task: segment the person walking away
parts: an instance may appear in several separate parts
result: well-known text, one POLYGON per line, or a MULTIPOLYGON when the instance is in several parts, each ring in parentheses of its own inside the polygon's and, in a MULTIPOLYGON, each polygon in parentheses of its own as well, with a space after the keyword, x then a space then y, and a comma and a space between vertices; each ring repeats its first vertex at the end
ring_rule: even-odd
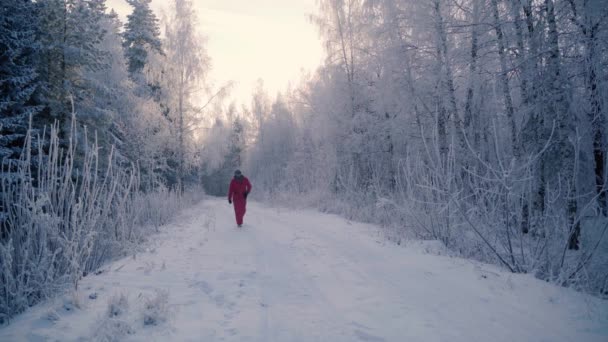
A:
POLYGON ((242 227, 243 223, 243 218, 245 214, 246 210, 246 202, 248 194, 251 192, 252 187, 247 177, 244 176, 240 170, 236 170, 233 178, 230 183, 228 197, 228 202, 234 206, 236 221, 238 227, 242 227))

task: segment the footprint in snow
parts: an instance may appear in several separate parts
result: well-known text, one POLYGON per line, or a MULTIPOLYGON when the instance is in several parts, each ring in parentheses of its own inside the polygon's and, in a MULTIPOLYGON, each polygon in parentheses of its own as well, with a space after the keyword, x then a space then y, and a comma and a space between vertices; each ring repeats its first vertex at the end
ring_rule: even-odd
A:
POLYGON ((213 299, 217 306, 224 306, 224 305, 226 302, 225 296, 222 294, 217 294, 213 299))
POLYGON ((210 284, 205 281, 196 281, 189 286, 192 287, 196 287, 201 289, 204 293, 208 295, 212 292, 213 292, 213 289, 210 284))
POLYGON ((363 341, 380 342, 384 342, 385 340, 386 339, 376 336, 375 336, 360 330, 355 330, 354 333, 358 339, 363 341))
POLYGON ((238 330, 236 328, 232 328, 230 329, 226 329, 225 332, 231 336, 232 336, 232 337, 237 335, 238 334, 238 330))

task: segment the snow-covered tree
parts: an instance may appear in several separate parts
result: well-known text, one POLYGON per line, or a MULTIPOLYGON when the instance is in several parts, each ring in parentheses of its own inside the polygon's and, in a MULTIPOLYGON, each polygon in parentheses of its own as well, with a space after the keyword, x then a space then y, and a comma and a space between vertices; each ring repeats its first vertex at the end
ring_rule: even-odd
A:
POLYGON ((38 74, 36 70, 36 60, 38 56, 40 45, 36 40, 36 33, 37 23, 34 10, 34 3, 30 1, 14 0, 6 0, 0 8, 0 117, 0 162, 4 159, 17 159, 21 152, 28 127, 29 117, 38 113, 40 109, 33 96, 38 86, 38 74))
POLYGON ((159 22, 156 16, 150 7, 151 0, 126 0, 133 8, 133 12, 128 15, 126 25, 125 25, 123 46, 125 50, 125 56, 127 60, 129 72, 132 78, 137 79, 145 66, 148 62, 148 55, 152 52, 162 53, 159 22))
POLYGON ((261 123, 255 143, 250 152, 247 169, 252 178, 255 179, 260 188, 272 191, 279 185, 282 185, 290 181, 286 178, 285 169, 295 149, 295 136, 292 134, 296 127, 294 122, 293 115, 287 104, 282 96, 278 95, 264 119, 261 123))
MULTIPOLYGON (((163 73, 180 64, 178 58, 168 59, 152 46, 144 45, 150 51, 138 78, 131 78, 123 46, 122 26, 115 12, 107 13, 105 0, 57 0, 19 1, 7 0, 0 5, 0 159, 12 158, 11 167, 0 164, 0 324, 4 324, 14 315, 69 286, 76 287, 81 278, 147 235, 140 227, 153 227, 164 223, 176 210, 186 195, 168 191, 166 185, 178 182, 168 177, 178 169, 176 159, 177 104, 167 85, 178 85, 162 77, 163 73), (168 88, 150 91, 149 85, 162 85, 168 88), (34 130, 27 131, 30 113, 34 130)), ((182 96, 189 112, 192 106, 191 88, 183 87, 182 96)), ((191 147, 194 126, 187 126, 187 145, 191 147)), ((173 31, 172 41, 177 45, 182 31, 173 31)), ((173 27, 180 27, 178 14, 173 27)))
POLYGON ((201 161, 202 183, 207 193, 219 196, 223 196, 227 194, 229 181, 232 177, 236 169, 242 169, 244 165, 243 161, 245 148, 246 126, 244 122, 242 113, 238 113, 235 104, 231 103, 224 111, 223 118, 216 118, 215 122, 202 141, 201 161))
POLYGON ((206 52, 205 39, 197 30, 197 17, 191 0, 174 0, 170 9, 169 17, 165 19, 165 37, 164 44, 167 50, 166 55, 166 87, 173 90, 169 96, 169 110, 168 115, 172 123, 171 129, 176 139, 174 147, 178 187, 183 190, 185 178, 189 168, 193 165, 194 147, 193 149, 194 133, 198 127, 207 105, 215 100, 217 94, 210 94, 206 79, 210 66, 210 60, 206 52), (203 101, 196 102, 197 98, 204 98, 203 101))
MULTIPOLYGON (((439 240, 466 255, 500 264, 515 272, 536 272, 537 276, 599 291, 607 273, 606 259, 598 256, 595 247, 604 244, 600 221, 604 220, 606 203, 606 113, 605 109, 607 52, 608 8, 600 1, 559 0, 525 1, 480 0, 451 1, 325 0, 319 2, 319 13, 313 16, 326 48, 327 59, 315 74, 285 100, 296 125, 284 125, 283 116, 267 115, 255 127, 258 134, 247 149, 247 158, 261 188, 271 193, 301 191, 315 198, 330 198, 316 204, 355 217, 398 227, 414 227, 415 234, 439 240), (289 138, 295 141, 292 153, 280 154, 277 148, 290 147, 289 138), (592 267, 599 276, 583 275, 585 267, 592 267), (288 177, 289 185, 278 181, 288 177)), ((282 111, 276 102, 266 113, 282 111)))
POLYGON ((84 115, 92 114, 87 108, 87 101, 93 96, 94 80, 86 78, 86 72, 107 69, 108 65, 107 53, 101 49, 100 45, 103 39, 105 32, 102 26, 102 21, 105 15, 105 1, 97 0, 78 1, 74 0, 46 0, 36 2, 40 23, 38 30, 38 39, 42 45, 42 53, 39 62, 38 71, 44 84, 41 99, 46 103, 46 108, 41 118, 41 124, 51 124, 57 119, 63 128, 61 135, 66 134, 71 121, 72 105, 75 112, 84 115))

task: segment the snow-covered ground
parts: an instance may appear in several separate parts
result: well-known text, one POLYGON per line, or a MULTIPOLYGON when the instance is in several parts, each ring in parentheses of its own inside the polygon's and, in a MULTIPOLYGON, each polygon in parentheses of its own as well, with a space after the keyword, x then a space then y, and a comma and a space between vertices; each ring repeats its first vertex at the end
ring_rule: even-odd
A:
POLYGON ((148 252, 111 263, 100 274, 87 277, 81 282, 78 292, 38 306, 13 320, 8 327, 0 328, 0 341, 71 341, 75 340, 144 341, 509 341, 608 341, 608 302, 544 283, 529 276, 508 274, 493 267, 460 259, 433 255, 423 252, 428 246, 413 243, 406 248, 384 243, 373 226, 349 222, 336 216, 313 212, 270 208, 257 203, 250 203, 243 230, 235 227, 232 208, 224 200, 209 199, 184 212, 174 223, 163 228, 161 233, 152 238, 148 252))

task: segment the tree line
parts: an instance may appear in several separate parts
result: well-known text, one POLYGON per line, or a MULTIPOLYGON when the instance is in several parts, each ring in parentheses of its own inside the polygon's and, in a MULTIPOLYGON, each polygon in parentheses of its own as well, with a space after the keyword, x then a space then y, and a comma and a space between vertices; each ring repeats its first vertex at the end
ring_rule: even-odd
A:
POLYGON ((327 56, 322 66, 298 85, 273 101, 262 93, 254 96, 250 115, 257 134, 246 149, 246 162, 253 178, 276 198, 294 197, 323 209, 383 224, 388 237, 398 242, 411 237, 438 240, 459 255, 501 265, 512 272, 531 273, 540 278, 605 296, 608 292, 608 264, 606 174, 606 101, 608 93, 608 4, 600 0, 322 0, 311 20, 318 28, 327 56))
POLYGON ((185 189, 197 182, 197 133, 204 113, 221 101, 225 88, 215 91, 207 76, 212 63, 206 52, 205 37, 199 33, 192 0, 174 0, 159 19, 150 6, 151 0, 126 0, 132 10, 123 25, 115 11, 108 9, 104 0, 4 0, 0 9, 0 324, 15 314, 66 287, 77 287, 79 278, 94 271, 107 260, 123 253, 149 234, 145 227, 156 227, 167 221, 182 204, 194 198, 185 189))

